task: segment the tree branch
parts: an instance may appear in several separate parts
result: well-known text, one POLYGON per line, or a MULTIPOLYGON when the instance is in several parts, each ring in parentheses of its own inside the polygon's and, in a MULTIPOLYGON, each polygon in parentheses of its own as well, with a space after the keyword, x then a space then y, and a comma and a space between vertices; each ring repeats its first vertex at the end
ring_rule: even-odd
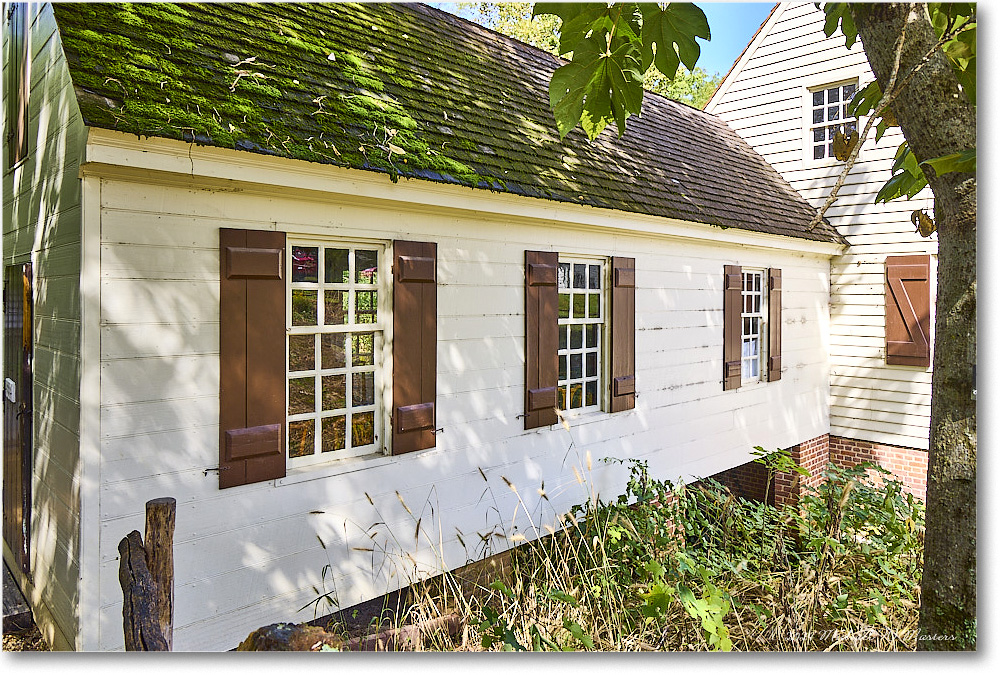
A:
MULTIPOLYGON (((929 62, 934 53, 961 31, 966 24, 959 26, 950 26, 935 44, 902 79, 897 85, 896 83, 906 31, 906 24, 904 23, 895 47, 893 68, 883 97, 872 112, 857 142, 848 157, 839 177, 826 200, 811 220, 808 228, 811 232, 823 221, 825 214, 835 201, 849 174, 855 164, 861 148, 867 137, 876 119, 880 118, 884 110, 889 107, 920 69, 929 62)), ((910 15, 916 8, 916 4, 910 4, 910 15)))

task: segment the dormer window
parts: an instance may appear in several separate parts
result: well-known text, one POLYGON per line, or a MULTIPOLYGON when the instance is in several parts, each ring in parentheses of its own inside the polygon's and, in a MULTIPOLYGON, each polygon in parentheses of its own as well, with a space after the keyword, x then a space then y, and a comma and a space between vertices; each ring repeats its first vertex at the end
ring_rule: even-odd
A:
POLYGON ((834 157, 833 140, 837 131, 841 131, 846 136, 857 130, 857 119, 848 115, 848 105, 857 91, 858 85, 857 80, 809 89, 809 97, 811 104, 809 111, 808 142, 813 160, 820 160, 834 157))

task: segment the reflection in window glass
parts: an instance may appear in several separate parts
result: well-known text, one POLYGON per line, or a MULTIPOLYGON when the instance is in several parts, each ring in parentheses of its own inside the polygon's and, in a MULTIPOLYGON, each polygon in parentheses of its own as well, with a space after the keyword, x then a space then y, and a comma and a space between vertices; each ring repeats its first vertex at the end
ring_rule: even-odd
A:
POLYGON ((573 261, 559 263, 559 348, 557 402, 558 407, 565 410, 600 407, 599 395, 602 378, 601 367, 601 329, 603 321, 603 263, 598 261, 573 261))
POLYGON ((287 310, 289 314, 287 416, 288 456, 296 467, 332 457, 346 457, 375 452, 379 449, 381 396, 378 389, 382 330, 378 308, 378 268, 381 250, 370 247, 292 245, 288 248, 291 271, 287 310))

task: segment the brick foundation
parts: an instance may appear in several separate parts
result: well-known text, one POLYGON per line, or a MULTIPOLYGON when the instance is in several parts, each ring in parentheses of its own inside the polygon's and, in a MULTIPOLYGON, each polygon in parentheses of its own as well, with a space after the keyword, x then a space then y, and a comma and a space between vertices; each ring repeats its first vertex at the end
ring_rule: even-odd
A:
MULTIPOLYGON (((822 470, 829 461, 844 469, 866 461, 875 463, 893 473, 904 486, 904 490, 924 501, 926 491, 927 452, 923 450, 851 439, 825 434, 787 449, 793 460, 811 473, 809 478, 799 477, 796 482, 797 474, 781 473, 775 475, 773 486, 766 486, 767 472, 765 467, 752 461, 716 474, 711 477, 729 488, 733 493, 744 498, 762 501, 766 491, 768 504, 779 505, 795 502, 806 484, 816 488, 822 480, 822 470)), ((880 478, 876 472, 869 472, 878 485, 880 478)))
MULTIPOLYGON (((830 436, 830 461, 841 467, 850 467, 865 461, 870 461, 892 472, 904 486, 905 491, 923 501, 926 497, 926 484, 928 452, 918 449, 877 443, 834 436, 830 436)), ((870 475, 876 476, 876 483, 880 482, 877 472, 869 471, 870 475)))

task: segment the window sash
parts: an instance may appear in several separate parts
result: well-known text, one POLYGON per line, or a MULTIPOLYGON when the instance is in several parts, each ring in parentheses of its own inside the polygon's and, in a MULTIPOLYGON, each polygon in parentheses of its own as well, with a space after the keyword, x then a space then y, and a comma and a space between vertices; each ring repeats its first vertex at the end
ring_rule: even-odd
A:
POLYGON ((557 353, 559 361, 557 384, 557 406, 561 410, 580 412, 602 409, 606 361, 605 350, 605 331, 608 307, 607 298, 607 260, 560 255, 558 288, 559 300, 558 326, 559 338, 557 353), (578 268, 583 270, 582 286, 575 285, 579 278, 574 276, 578 268))
POLYGON ((287 242, 286 327, 286 460, 291 468, 306 467, 346 458, 377 454, 385 447, 383 423, 383 354, 387 306, 386 247, 383 243, 316 239, 291 239, 287 242), (348 281, 331 282, 326 280, 326 262, 328 251, 348 251, 347 266, 348 281), (316 249, 315 280, 295 280, 295 249, 316 249), (378 258, 374 283, 359 281, 357 251, 376 252, 378 258), (311 422, 312 450, 296 457, 291 456, 293 443, 303 437, 292 433, 296 423, 311 422), (346 300, 345 322, 327 324, 328 292, 347 293, 343 298, 334 298, 333 306, 346 300), (311 308, 306 313, 314 323, 300 323, 292 313, 296 291, 309 295, 311 308), (355 419, 365 425, 370 419, 372 443, 355 446, 353 436, 355 419), (371 306, 358 307, 361 294, 374 292, 374 323, 358 323, 359 312, 368 313, 371 306), (311 357, 308 345, 300 355, 307 367, 295 367, 292 362, 292 344, 297 338, 301 345, 307 336, 312 336, 311 357), (371 357, 356 363, 357 349, 363 335, 371 335, 371 357), (303 406, 311 404, 312 410, 293 411, 292 392, 297 380, 303 385, 299 392, 303 406), (324 432, 329 430, 341 440, 344 448, 324 451, 324 432), (334 364, 324 361, 324 348, 331 350, 330 354, 343 353, 334 364), (324 401, 324 386, 333 387, 334 402, 324 401))
POLYGON ((807 142, 811 159, 817 161, 834 157, 832 146, 834 132, 839 129, 847 135, 850 130, 858 130, 858 118, 848 115, 847 110, 851 99, 858 90, 857 80, 833 85, 826 85, 808 90, 809 104, 808 111, 807 142), (836 108, 836 118, 830 118, 830 110, 836 108), (816 132, 822 130, 823 139, 816 139, 816 132), (831 101, 831 92, 837 92, 835 101, 831 101), (822 156, 816 157, 816 149, 822 149, 822 156), (817 95, 821 95, 822 103, 817 103, 817 95), (819 112, 820 120, 816 117, 819 112))
POLYGON ((767 296, 766 277, 763 270, 748 270, 744 268, 741 298, 741 379, 743 383, 754 382, 764 379, 762 367, 766 362, 766 336, 767 296))

